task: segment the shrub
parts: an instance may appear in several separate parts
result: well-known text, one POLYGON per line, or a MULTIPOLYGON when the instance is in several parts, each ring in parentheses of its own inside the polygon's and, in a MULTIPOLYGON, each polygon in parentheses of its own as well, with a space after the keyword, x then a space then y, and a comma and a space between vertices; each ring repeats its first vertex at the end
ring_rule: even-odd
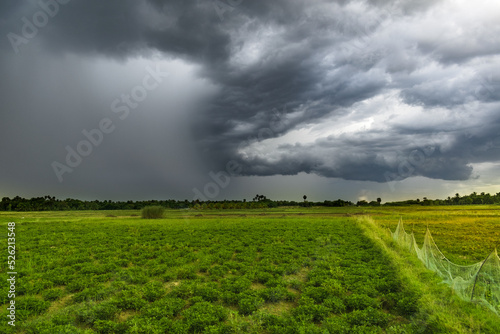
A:
POLYGON ((64 293, 61 289, 56 289, 56 288, 54 289, 49 289, 42 292, 42 297, 47 301, 53 301, 58 299, 61 298, 64 293))
POLYGON ((264 302, 265 301, 261 298, 256 296, 250 296, 239 300, 238 305, 241 313, 245 315, 247 315, 251 314, 257 310, 264 302))
POLYGON ((174 287, 172 291, 168 294, 170 295, 168 296, 181 298, 183 299, 187 299, 193 296, 194 294, 195 289, 195 285, 191 283, 184 281, 179 285, 174 287))
POLYGON ((195 279, 198 277, 196 273, 196 269, 194 267, 190 266, 188 266, 178 269, 177 274, 178 275, 176 275, 178 279, 195 279))
POLYGON ((320 303, 324 300, 329 297, 329 295, 325 288, 321 287, 306 287, 302 295, 313 299, 316 303, 320 303))
POLYGON ((238 294, 228 291, 223 291, 221 294, 221 298, 225 305, 237 305, 239 300, 239 298, 238 294))
POLYGON ((397 309, 401 314, 406 315, 406 316, 411 315, 418 311, 418 297, 410 294, 411 295, 405 296, 404 296, 400 299, 397 302, 397 309))
POLYGON ((219 299, 221 294, 217 288, 210 286, 200 286, 198 287, 197 287, 195 292, 197 296, 203 297, 202 298, 206 301, 210 302, 214 302, 219 299))
POLYGON ((177 277, 177 273, 173 271, 169 270, 167 270, 163 276, 163 281, 165 282, 169 282, 174 281, 177 277))
POLYGON ((345 312, 346 308, 343 302, 340 298, 333 296, 335 297, 330 297, 325 300, 324 299, 323 305, 329 308, 333 313, 337 313, 337 314, 345 312))
POLYGON ((191 332, 203 332, 208 327, 212 325, 216 325, 223 322, 227 319, 227 312, 224 307, 217 305, 212 304, 208 302, 200 302, 195 304, 188 309, 182 312, 183 317, 191 332))
POLYGON ((90 332, 87 330, 81 329, 71 324, 54 326, 47 324, 42 324, 34 328, 28 328, 26 333, 31 334, 55 334, 53 333, 62 334, 87 334, 90 332))
POLYGON ((71 308, 65 308, 61 310, 60 310, 53 315, 51 319, 52 324, 55 325, 65 325, 73 323, 75 319, 75 317, 73 313, 70 309, 71 308))
POLYGON ((80 292, 73 295, 72 299, 74 303, 76 303, 93 300, 93 301, 97 301, 105 299, 109 295, 109 291, 106 289, 95 287, 93 288, 87 288, 80 292))
POLYGON ((142 209, 142 210, 141 214, 143 219, 156 219, 163 218, 164 214, 165 208, 161 206, 147 206, 142 209))
POLYGON ((269 281, 274 279, 274 276, 271 274, 267 272, 261 271, 262 272, 258 272, 256 275, 257 282, 264 284, 265 284, 269 281))
POLYGON ((252 282, 248 279, 244 277, 238 277, 234 278, 228 278, 221 280, 221 287, 223 291, 229 291, 235 293, 240 293, 250 288, 252 282))
POLYGON ((143 286, 143 290, 144 298, 150 302, 154 301, 160 298, 165 294, 165 290, 163 287, 162 283, 156 281, 152 281, 150 282, 149 282, 143 286))
POLYGON ((67 284, 66 289, 67 292, 73 293, 81 291, 88 287, 94 286, 90 278, 86 277, 82 277, 74 280, 67 284))
POLYGON ((124 290, 119 293, 116 297, 114 302, 116 306, 123 310, 138 310, 148 303, 142 298, 141 290, 140 292, 138 289, 131 289, 129 290, 124 290))
POLYGON ((261 297, 267 302, 270 303, 274 303, 285 300, 292 301, 295 297, 295 295, 287 290, 286 288, 282 287, 276 287, 274 288, 268 288, 264 289, 259 292, 261 297))
POLYGON ((223 277, 229 270, 229 268, 227 266, 223 265, 215 265, 207 270, 210 276, 219 277, 223 277))
POLYGON ((98 333, 105 334, 113 334, 117 332, 117 323, 113 321, 107 320, 98 320, 94 322, 94 327, 98 333))
POLYGON ((165 317, 172 318, 178 315, 181 310, 185 307, 186 303, 183 299, 177 298, 162 298, 144 307, 143 310, 144 315, 148 317, 153 318, 161 319, 165 317))
POLYGON ((91 303, 86 303, 79 308, 76 313, 76 318, 77 322, 83 324, 88 325, 92 325, 98 320, 110 320, 120 311, 117 307, 110 302, 105 302, 101 303, 89 302, 91 303))
MULTIPOLYGON (((133 317, 128 319, 125 323, 129 329, 125 333, 132 334, 161 334, 165 332, 160 328, 159 323, 148 318, 137 317, 133 317)), ((112 332, 115 333, 117 332, 112 332)))
POLYGON ((353 310, 361 310, 365 309, 369 307, 376 308, 379 306, 379 303, 376 299, 372 298, 365 294, 354 294, 347 296, 345 299, 345 303, 348 309, 353 310))
POLYGON ((306 322, 319 322, 326 318, 329 314, 330 310, 326 306, 313 304, 311 305, 301 305, 293 309, 292 313, 296 319, 303 323, 306 322))
POLYGON ((149 278, 145 275, 144 270, 139 267, 133 267, 127 270, 123 269, 116 273, 116 279, 124 281, 130 284, 144 284, 148 282, 149 278))
POLYGON ((346 322, 345 318, 337 317, 330 317, 332 318, 328 318, 324 323, 323 321, 323 326, 329 333, 346 334, 350 334, 352 333, 351 326, 346 322))
POLYGON ((50 306, 50 302, 40 299, 34 296, 24 296, 17 299, 15 304, 17 313, 20 320, 23 320, 30 316, 35 315, 39 315, 45 312, 50 306))
POLYGON ((288 285, 289 287, 295 290, 301 291, 301 290, 303 287, 303 283, 300 281, 296 279, 294 279, 290 281, 289 280, 288 285))
POLYGON ((352 312, 345 315, 345 318, 348 323, 352 325, 363 326, 379 326, 383 327, 387 325, 390 316, 382 311, 371 307, 369 307, 363 310, 356 310, 352 312))

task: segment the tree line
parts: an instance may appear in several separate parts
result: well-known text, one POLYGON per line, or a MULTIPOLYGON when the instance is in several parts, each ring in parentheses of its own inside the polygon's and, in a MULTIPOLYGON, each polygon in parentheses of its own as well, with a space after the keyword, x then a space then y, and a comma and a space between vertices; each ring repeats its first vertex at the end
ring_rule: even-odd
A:
POLYGON ((0 203, 0 211, 54 211, 77 210, 139 210, 147 206, 160 206, 173 209, 251 209, 281 207, 310 207, 314 206, 333 207, 358 206, 393 206, 416 205, 428 206, 433 205, 462 205, 485 204, 500 204, 500 192, 493 195, 484 192, 480 193, 473 192, 469 195, 460 196, 458 193, 445 199, 430 199, 426 197, 409 200, 383 203, 380 197, 372 201, 361 200, 355 203, 341 199, 335 200, 327 200, 320 202, 309 202, 306 195, 302 195, 303 201, 272 200, 263 195, 256 195, 252 201, 240 200, 207 201, 193 200, 170 200, 124 201, 98 200, 88 201, 68 198, 60 199, 51 196, 35 197, 29 199, 18 196, 13 198, 3 197, 0 203))
POLYGON ((65 199, 59 199, 48 195, 41 197, 36 197, 28 199, 17 196, 13 198, 3 197, 0 203, 0 211, 54 211, 77 210, 139 210, 147 206, 162 206, 166 208, 177 209, 185 209, 189 208, 200 209, 243 209, 270 208, 284 206, 300 206, 304 207, 313 206, 327 206, 336 207, 353 205, 352 202, 339 199, 335 201, 313 202, 307 202, 304 198, 304 202, 288 201, 274 201, 269 199, 263 195, 257 195, 252 201, 240 200, 206 201, 194 200, 190 201, 186 200, 168 200, 126 201, 98 200, 88 201, 69 198, 65 199))

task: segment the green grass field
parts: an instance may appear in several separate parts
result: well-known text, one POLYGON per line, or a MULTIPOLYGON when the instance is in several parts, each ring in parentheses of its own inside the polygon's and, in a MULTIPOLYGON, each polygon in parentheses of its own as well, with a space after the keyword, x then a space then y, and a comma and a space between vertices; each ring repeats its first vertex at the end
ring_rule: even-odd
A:
POLYGON ((8 286, 4 283, 0 296, 0 333, 308 333, 498 333, 500 318, 482 306, 461 301, 413 256, 402 251, 390 238, 388 228, 394 230, 400 217, 404 219, 408 231, 413 229, 420 243, 427 225, 444 254, 457 263, 468 264, 484 259, 500 239, 499 206, 338 208, 282 208, 263 210, 208 210, 204 211, 168 210, 164 219, 154 220, 140 219, 140 211, 56 212, 0 212, 0 238, 5 258, 0 272, 6 283, 8 222, 16 222, 16 329, 7 324, 8 286))

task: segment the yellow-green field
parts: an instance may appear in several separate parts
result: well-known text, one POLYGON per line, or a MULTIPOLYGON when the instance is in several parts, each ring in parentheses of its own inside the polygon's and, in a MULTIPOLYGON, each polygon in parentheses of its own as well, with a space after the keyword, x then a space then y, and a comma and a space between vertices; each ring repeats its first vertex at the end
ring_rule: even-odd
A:
POLYGON ((482 306, 461 301, 415 258, 395 245, 387 231, 395 228, 401 216, 408 232, 412 230, 421 244, 426 227, 430 229, 437 244, 448 258, 458 263, 472 263, 484 259, 500 239, 499 206, 383 207, 371 208, 281 208, 262 210, 170 210, 162 220, 141 220, 139 211, 0 212, 0 234, 5 260, 0 273, 7 282, 7 245, 8 222, 15 222, 16 327, 8 325, 8 285, 2 285, 0 300, 1 333, 199 333, 498 333, 500 318, 482 306))
POLYGON ((405 229, 409 234, 412 230, 420 247, 426 230, 429 229, 437 245, 450 260, 458 264, 470 264, 484 260, 500 241, 500 206, 494 205, 478 205, 472 206, 402 207, 388 209, 383 207, 378 210, 374 210, 372 217, 380 226, 389 228, 394 232, 400 216, 405 224, 405 229))

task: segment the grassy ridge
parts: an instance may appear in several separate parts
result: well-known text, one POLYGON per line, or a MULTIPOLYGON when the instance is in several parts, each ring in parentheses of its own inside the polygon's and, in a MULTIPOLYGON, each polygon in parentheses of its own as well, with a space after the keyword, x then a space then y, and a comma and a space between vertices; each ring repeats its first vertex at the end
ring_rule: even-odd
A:
POLYGON ((372 218, 365 216, 358 219, 360 226, 368 237, 384 250, 384 252, 398 268, 398 277, 407 290, 414 290, 420 297, 418 304, 418 312, 413 315, 412 322, 421 324, 421 333, 497 333, 500 326, 500 317, 487 310, 484 306, 460 300, 447 285, 440 284, 441 279, 425 268, 425 267, 417 257, 402 248, 394 242, 387 229, 376 223, 372 218))
POLYGON ((373 219, 382 227, 389 228, 394 231, 401 216, 407 232, 413 231, 420 247, 423 242, 423 238, 427 227, 429 228, 436 244, 441 250, 452 262, 465 265, 484 260, 500 241, 500 205, 476 205, 475 206, 423 207, 404 207, 391 210, 381 208, 372 215, 373 219))

